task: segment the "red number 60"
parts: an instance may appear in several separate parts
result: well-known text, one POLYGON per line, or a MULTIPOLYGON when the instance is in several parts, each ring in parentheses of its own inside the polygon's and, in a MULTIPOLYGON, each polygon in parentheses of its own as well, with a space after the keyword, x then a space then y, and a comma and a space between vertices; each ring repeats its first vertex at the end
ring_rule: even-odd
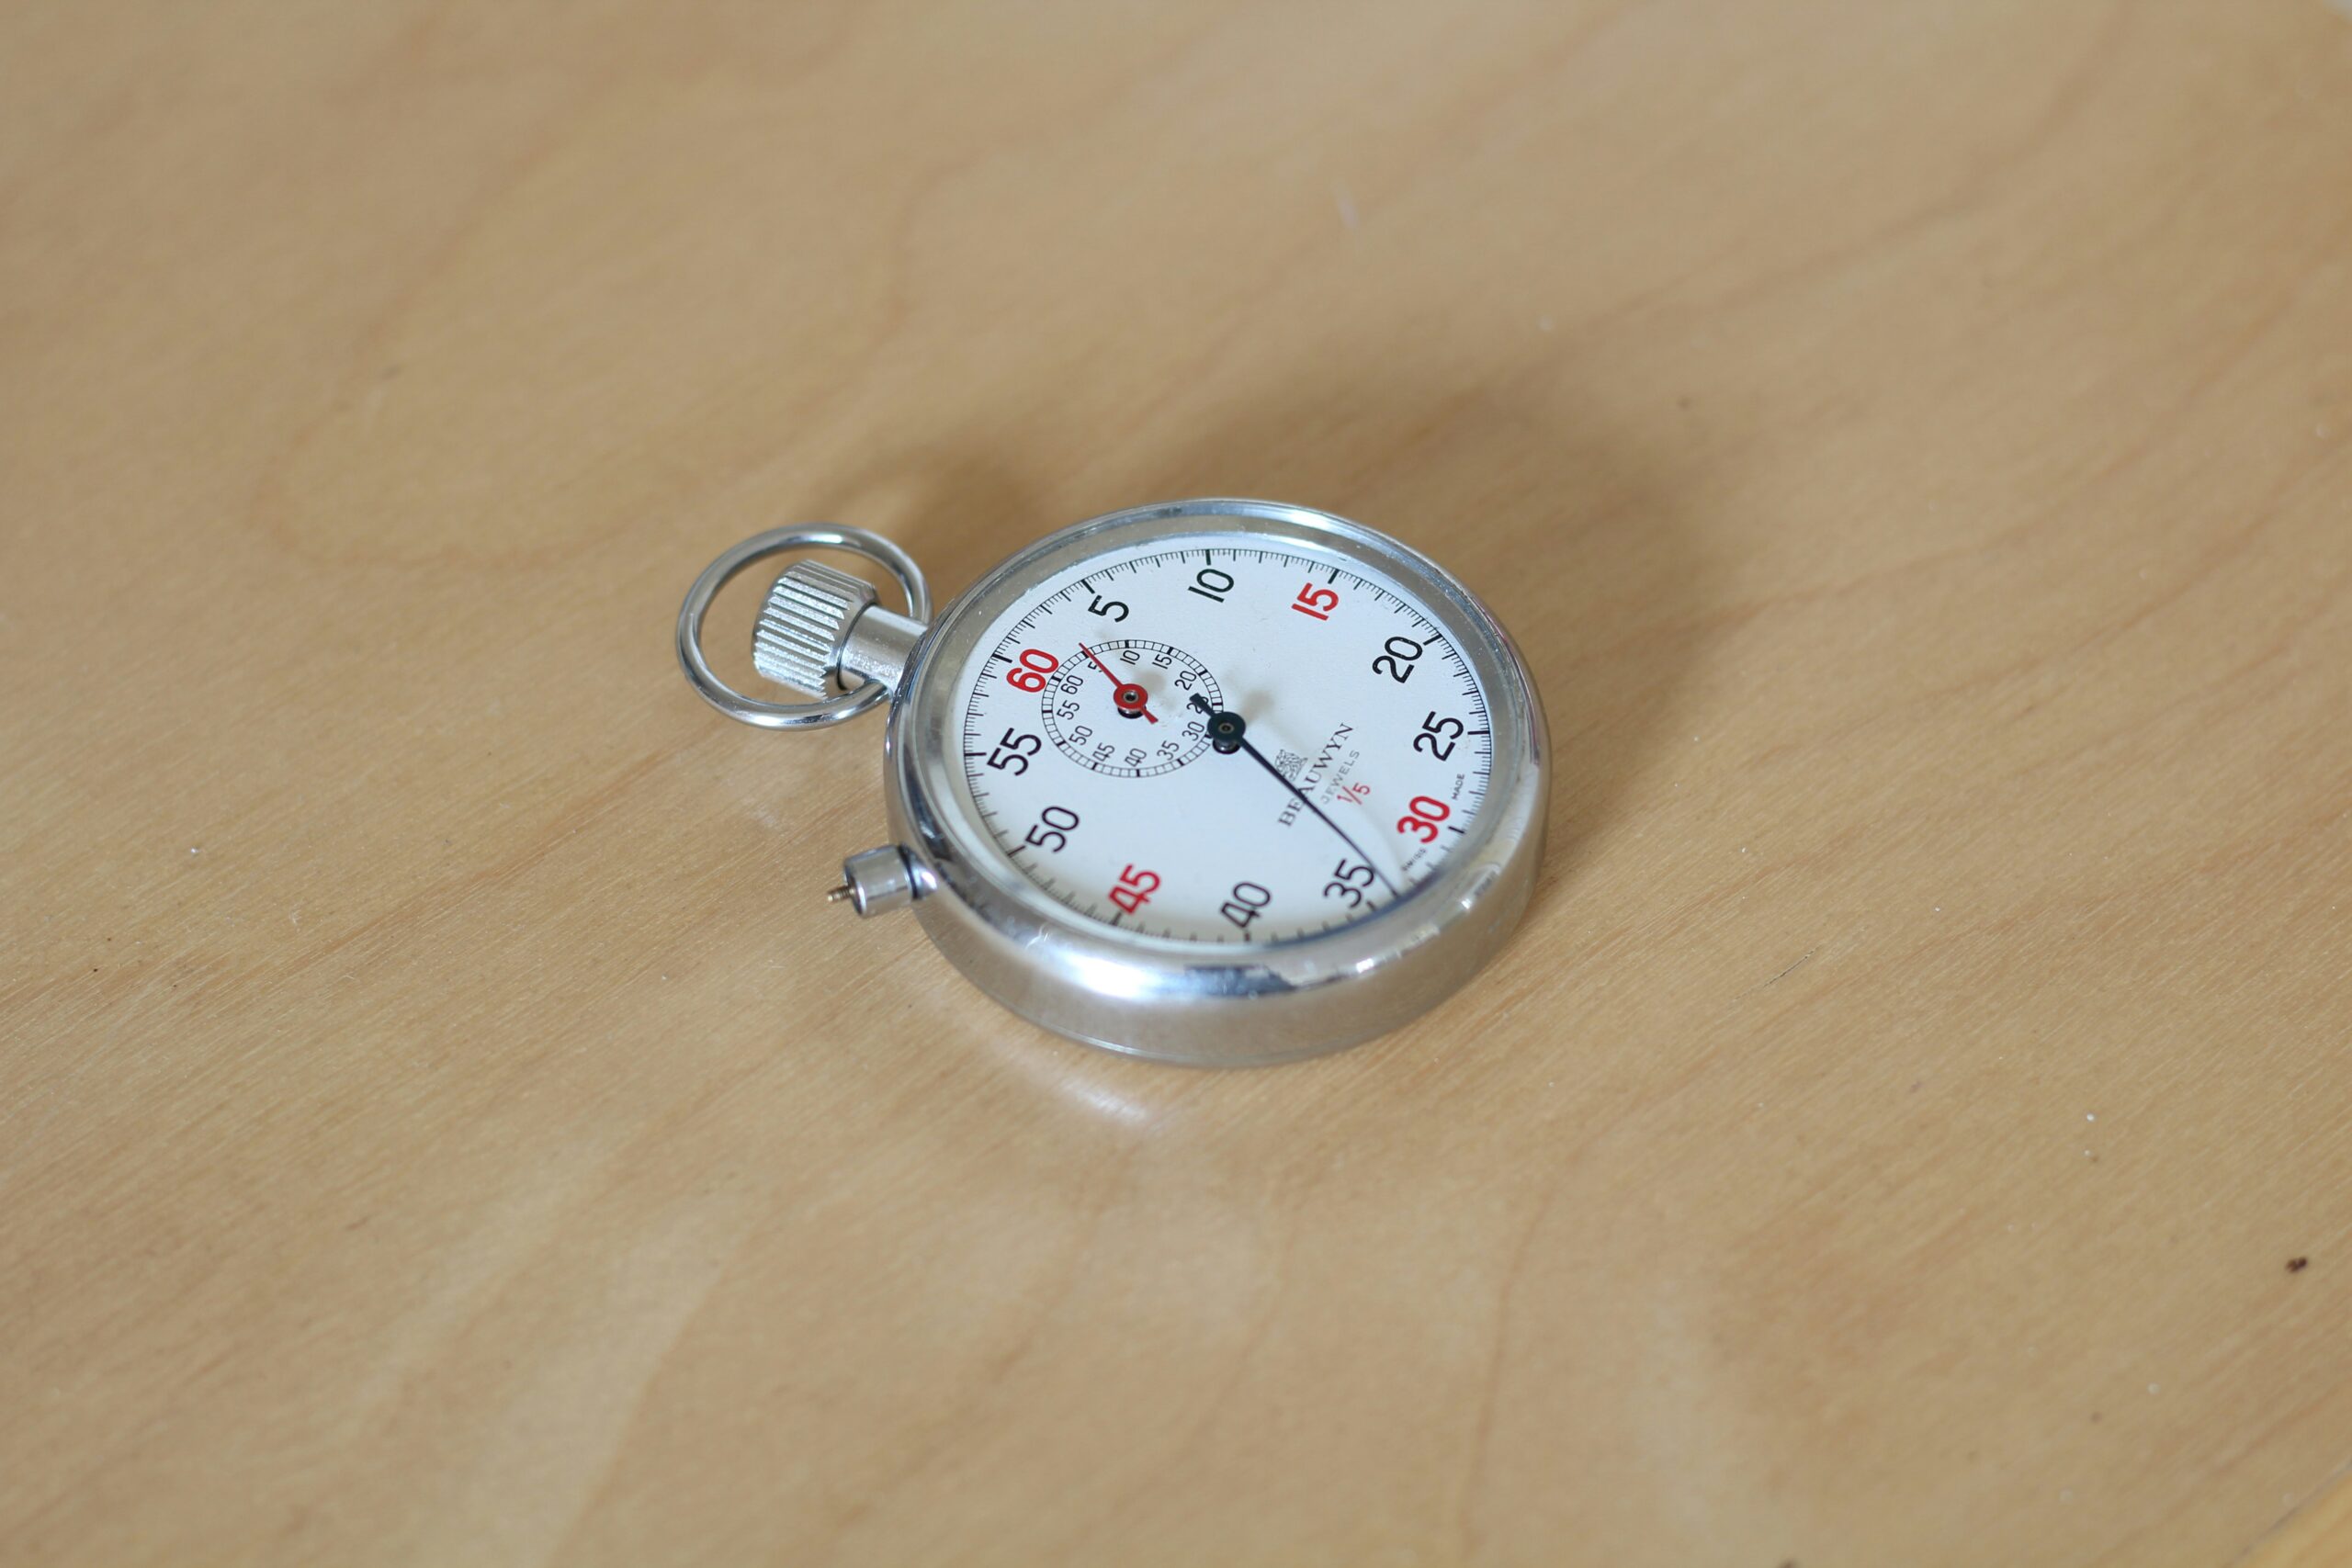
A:
POLYGON ((1007 668, 1006 676, 1008 682, 1019 689, 1033 693, 1043 692, 1049 676, 1058 669, 1058 661, 1046 652, 1035 649, 1023 650, 1019 656, 1019 664, 1007 668))

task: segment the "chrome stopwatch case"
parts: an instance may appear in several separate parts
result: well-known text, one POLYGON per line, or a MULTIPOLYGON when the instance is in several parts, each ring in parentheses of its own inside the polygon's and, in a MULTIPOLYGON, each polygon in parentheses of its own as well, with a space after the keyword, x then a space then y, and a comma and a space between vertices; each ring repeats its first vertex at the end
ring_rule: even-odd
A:
POLYGON ((1469 591, 1428 558, 1373 529, 1308 507, 1247 500, 1197 500, 1124 510, 1055 533, 1010 558, 933 617, 922 574, 901 548, 862 529, 810 525, 747 539, 707 568, 680 611, 677 652, 695 689, 729 716, 775 728, 832 723, 888 701, 884 787, 892 843, 849 857, 834 896, 865 915, 907 908, 963 975, 1014 1012, 1063 1035, 1135 1055, 1200 1065, 1263 1065, 1339 1048, 1397 1028, 1459 989, 1502 944, 1524 910, 1541 858, 1547 794, 1545 730, 1536 694, 1510 639, 1469 591), (701 621, 719 585, 757 560, 820 547, 859 553, 885 567, 906 592, 906 614, 883 608, 871 586, 811 560, 795 564, 775 582, 753 637, 755 668, 815 702, 759 702, 720 682, 701 651, 701 621))

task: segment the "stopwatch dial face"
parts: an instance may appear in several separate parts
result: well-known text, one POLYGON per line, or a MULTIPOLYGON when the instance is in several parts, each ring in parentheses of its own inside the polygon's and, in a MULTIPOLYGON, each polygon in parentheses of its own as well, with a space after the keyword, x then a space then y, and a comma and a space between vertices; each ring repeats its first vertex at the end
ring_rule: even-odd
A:
POLYGON ((1372 916, 1436 872, 1476 818, 1491 780, 1493 745, 1487 699, 1458 639, 1468 632, 1453 605, 1426 602, 1386 573, 1336 549, 1240 532, 1162 538, 1095 556, 1022 592, 982 635, 955 689, 967 805, 983 835, 1032 886, 1076 912, 1124 931, 1209 942, 1265 942, 1314 935, 1372 916))

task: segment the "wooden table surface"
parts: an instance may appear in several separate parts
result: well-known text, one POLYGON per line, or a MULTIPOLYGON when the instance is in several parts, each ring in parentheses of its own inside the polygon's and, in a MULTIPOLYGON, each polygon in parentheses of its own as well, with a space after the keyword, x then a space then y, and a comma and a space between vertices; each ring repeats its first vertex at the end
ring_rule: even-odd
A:
MULTIPOLYGON (((0 17, 0 1550, 8 1562, 2182 1564, 2340 1562, 2351 1551, 2352 1341, 2352 17, 2319 0, 1792 0, 1443 6, 133 6, 61 0, 0 17), (860 923, 821 902, 839 857, 880 837, 877 725, 783 738, 725 723, 689 694, 668 643, 679 595, 711 554, 757 527, 824 517, 888 531, 949 592, 1045 530, 1117 506, 1194 493, 1270 494, 1351 513, 1439 554, 1520 634, 1558 750, 1548 866, 1521 935, 1469 992, 1386 1042, 1301 1066, 1222 1075, 1134 1065, 1046 1037, 978 999, 905 919, 860 923)), ((756 594, 722 605, 732 658, 756 594)))

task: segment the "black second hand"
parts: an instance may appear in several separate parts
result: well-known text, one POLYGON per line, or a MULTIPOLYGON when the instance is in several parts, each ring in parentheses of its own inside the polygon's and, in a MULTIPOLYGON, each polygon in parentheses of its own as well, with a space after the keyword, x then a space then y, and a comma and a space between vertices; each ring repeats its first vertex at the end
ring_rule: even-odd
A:
MULTIPOLYGON (((1401 891, 1362 849, 1355 840, 1277 768, 1242 734, 1232 738, 1232 746, 1247 752, 1294 796, 1345 842, 1362 863, 1396 896, 1401 897, 1401 891)), ((1196 693, 1190 697, 1190 704, 1214 718, 1217 711, 1204 696, 1196 693)))

